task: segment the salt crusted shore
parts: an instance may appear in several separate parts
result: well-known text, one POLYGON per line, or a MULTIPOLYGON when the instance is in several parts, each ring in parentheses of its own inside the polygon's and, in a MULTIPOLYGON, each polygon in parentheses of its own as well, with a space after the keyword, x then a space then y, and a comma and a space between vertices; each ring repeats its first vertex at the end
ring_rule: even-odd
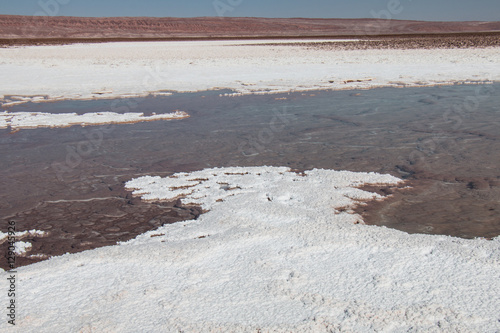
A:
MULTIPOLYGON (((300 175, 286 168, 269 167, 209 169, 165 178, 146 176, 129 181, 126 186, 144 199, 151 200, 181 197, 184 203, 198 204, 208 211, 195 220, 166 225, 123 244, 54 258, 18 269, 18 295, 19 313, 15 328, 22 332, 270 332, 497 332, 500 328, 500 296, 500 237, 490 241, 481 239, 467 240, 444 236, 412 235, 386 228, 359 224, 359 217, 350 211, 353 205, 381 197, 356 188, 365 184, 396 184, 401 180, 388 175, 320 170, 312 170, 300 175)), ((0 329, 5 330, 8 324, 3 320, 0 329)))
POLYGON ((0 111, 0 129, 5 128, 10 128, 13 130, 49 127, 47 128, 62 127, 67 127, 75 125, 87 126, 105 124, 118 124, 133 123, 149 121, 182 119, 190 117, 186 112, 181 111, 165 114, 154 114, 146 117, 143 113, 134 113, 130 112, 121 114, 113 112, 100 112, 88 113, 80 115, 73 113, 61 113, 57 114, 30 112, 10 112, 6 111, 2 113, 0 111))
POLYGON ((250 41, 137 42, 129 43, 80 44, 51 46, 31 46, 0 48, 0 70, 4 79, 0 81, 0 95, 4 106, 33 101, 38 102, 46 100, 102 98, 141 96, 160 91, 197 91, 211 89, 228 88, 240 93, 273 92, 284 92, 292 90, 366 88, 384 86, 410 86, 448 84, 457 82, 500 81, 500 51, 495 47, 460 49, 378 49, 360 50, 326 49, 303 46, 279 45, 286 43, 300 43, 304 41, 270 40, 250 41))

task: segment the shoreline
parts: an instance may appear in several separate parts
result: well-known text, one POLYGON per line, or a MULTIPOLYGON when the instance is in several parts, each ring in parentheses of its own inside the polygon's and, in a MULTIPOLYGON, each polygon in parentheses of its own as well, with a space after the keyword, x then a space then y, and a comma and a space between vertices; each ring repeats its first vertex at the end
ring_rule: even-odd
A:
MULTIPOLYGON (((32 95, 7 95, 0 99, 0 106, 5 111, 9 112, 9 108, 14 107, 28 103, 54 103, 64 101, 120 100, 127 99, 168 96, 172 94, 196 93, 232 90, 231 88, 221 87, 211 89, 180 91, 171 90, 167 91, 150 91, 136 94, 130 93, 119 95, 111 95, 100 94, 90 97, 88 96, 84 97, 75 96, 49 98, 48 96, 32 95)), ((393 83, 385 85, 375 85, 367 87, 316 88, 316 87, 300 89, 295 89, 279 91, 258 91, 244 92, 222 93, 218 95, 221 97, 233 97, 259 95, 279 95, 295 93, 310 93, 326 91, 333 91, 366 90, 384 88, 419 88, 460 85, 486 85, 500 83, 500 80, 482 80, 473 81, 467 80, 461 81, 452 81, 448 82, 424 84, 416 83, 393 83)), ((343 84, 366 82, 371 80, 353 80, 349 82, 343 84)))

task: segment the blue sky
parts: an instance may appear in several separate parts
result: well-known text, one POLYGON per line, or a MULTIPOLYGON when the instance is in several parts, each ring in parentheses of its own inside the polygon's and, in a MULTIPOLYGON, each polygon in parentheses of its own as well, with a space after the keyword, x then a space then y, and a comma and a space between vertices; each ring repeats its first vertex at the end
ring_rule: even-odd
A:
POLYGON ((70 16, 145 16, 168 17, 223 16, 289 17, 344 18, 365 18, 389 14, 390 18, 435 21, 441 20, 448 21, 478 20, 493 21, 500 21, 500 0, 324 0, 171 0, 0 0, 0 14, 31 15, 41 15, 45 13, 49 15, 70 16))

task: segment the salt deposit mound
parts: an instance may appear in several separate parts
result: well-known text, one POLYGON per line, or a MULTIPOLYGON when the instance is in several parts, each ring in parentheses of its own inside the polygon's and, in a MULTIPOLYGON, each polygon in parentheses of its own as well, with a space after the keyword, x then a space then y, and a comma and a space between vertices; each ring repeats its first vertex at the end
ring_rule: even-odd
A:
MULTIPOLYGON (((19 269, 19 316, 16 328, 23 332, 139 332, 194 331, 241 332, 245 331, 302 332, 398 332, 405 331, 424 332, 455 331, 495 332, 499 330, 500 286, 500 237, 490 241, 481 239, 467 240, 443 236, 413 235, 385 228, 356 224, 361 218, 350 211, 353 206, 380 196, 355 188, 367 184, 396 184, 401 180, 388 175, 314 169, 298 175, 287 168, 267 167, 210 169, 163 178, 147 176, 132 180, 125 185, 146 200, 182 198, 183 203, 201 205, 207 212, 195 220, 167 225, 122 244, 55 258, 19 269)), ((0 328, 5 329, 7 323, 2 321, 0 328)))

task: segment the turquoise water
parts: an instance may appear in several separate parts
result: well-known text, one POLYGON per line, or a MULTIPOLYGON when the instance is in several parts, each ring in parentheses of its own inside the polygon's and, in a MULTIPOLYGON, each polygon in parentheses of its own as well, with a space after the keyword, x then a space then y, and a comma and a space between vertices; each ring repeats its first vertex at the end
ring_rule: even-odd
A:
POLYGON ((266 165, 287 166, 297 169, 325 168, 388 173, 409 180, 415 188, 375 214, 369 222, 412 232, 455 235, 461 237, 493 237, 500 234, 500 159, 499 148, 500 84, 488 85, 464 85, 412 88, 384 88, 354 91, 320 91, 273 95, 229 97, 218 96, 227 91, 214 91, 135 99, 88 101, 63 101, 55 103, 28 104, 14 107, 9 111, 66 112, 82 113, 100 111, 166 113, 179 109, 189 113, 192 117, 184 120, 149 122, 123 125, 26 130, 11 134, 8 130, 0 130, 0 166, 7 177, 2 177, 0 210, 7 216, 21 212, 41 201, 89 197, 109 187, 120 187, 124 181, 141 174, 167 174, 171 172, 196 170, 209 167, 266 165))

